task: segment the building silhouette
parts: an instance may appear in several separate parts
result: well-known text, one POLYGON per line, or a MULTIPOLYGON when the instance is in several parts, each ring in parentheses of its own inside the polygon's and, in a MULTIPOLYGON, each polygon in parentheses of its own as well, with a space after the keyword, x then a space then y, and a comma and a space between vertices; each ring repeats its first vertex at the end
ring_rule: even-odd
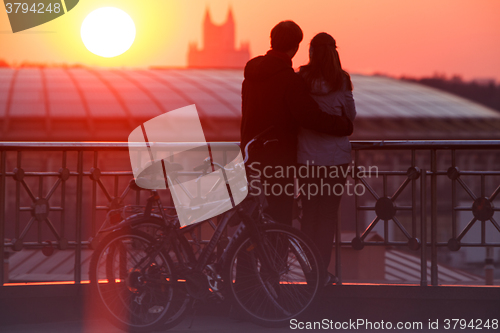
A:
POLYGON ((195 68, 243 68, 250 58, 249 47, 249 43, 241 43, 239 50, 235 48, 235 24, 232 9, 230 8, 225 22, 221 25, 217 25, 212 22, 209 10, 207 7, 203 24, 203 49, 199 50, 196 42, 190 44, 188 54, 188 67, 195 68))

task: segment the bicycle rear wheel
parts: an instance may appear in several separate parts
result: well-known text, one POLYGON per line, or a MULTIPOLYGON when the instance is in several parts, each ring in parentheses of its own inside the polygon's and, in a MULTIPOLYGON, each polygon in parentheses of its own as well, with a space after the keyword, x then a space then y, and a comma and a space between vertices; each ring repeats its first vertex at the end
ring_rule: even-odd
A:
POLYGON ((273 327, 282 326, 288 324, 290 319, 299 317, 305 313, 315 301, 324 281, 324 267, 316 247, 299 231, 291 227, 279 224, 267 224, 260 227, 261 241, 260 250, 258 244, 254 244, 248 234, 244 234, 228 254, 229 262, 226 266, 225 279, 229 286, 230 294, 237 305, 256 323, 264 326, 273 327), (264 264, 265 259, 270 265, 264 264))
MULTIPOLYGON (((185 316, 192 305, 193 299, 187 290, 185 283, 177 283, 175 291, 175 296, 161 328, 162 330, 166 330, 176 326, 185 316)), ((167 249, 169 256, 175 268, 183 266, 186 262, 191 263, 196 261, 192 248, 185 237, 182 236, 176 239, 179 251, 175 252, 171 246, 167 246, 167 249)), ((154 238, 161 237, 166 231, 165 226, 165 222, 161 219, 157 217, 142 217, 133 221, 130 227, 135 230, 139 230, 149 235, 154 238)), ((181 280, 183 277, 176 276, 181 280)))
POLYGON ((165 251, 158 251, 153 249, 154 238, 141 231, 129 229, 125 231, 118 231, 107 236, 99 245, 92 256, 89 273, 93 290, 102 302, 109 318, 117 327, 134 332, 148 332, 159 328, 166 329, 165 322, 169 322, 169 327, 173 327, 181 321, 186 308, 186 299, 180 289, 176 288, 177 280, 175 275, 174 266, 170 257, 165 251))

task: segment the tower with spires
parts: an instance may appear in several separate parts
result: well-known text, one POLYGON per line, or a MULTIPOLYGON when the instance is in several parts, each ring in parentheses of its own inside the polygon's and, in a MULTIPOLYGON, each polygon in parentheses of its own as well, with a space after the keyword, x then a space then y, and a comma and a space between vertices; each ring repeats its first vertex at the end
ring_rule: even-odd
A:
POLYGON ((203 24, 203 49, 198 49, 197 43, 190 43, 188 53, 188 67, 193 68, 243 68, 250 58, 249 47, 249 43, 241 43, 239 50, 235 48, 235 24, 232 9, 229 9, 226 21, 222 25, 217 25, 212 22, 209 10, 207 7, 203 24))

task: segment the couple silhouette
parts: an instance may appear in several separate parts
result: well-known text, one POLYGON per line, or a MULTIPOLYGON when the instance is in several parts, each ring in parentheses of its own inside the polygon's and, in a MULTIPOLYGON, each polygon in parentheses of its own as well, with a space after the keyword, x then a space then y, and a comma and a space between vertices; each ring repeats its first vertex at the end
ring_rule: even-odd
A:
MULTIPOLYGON (((356 113, 352 90, 352 84, 349 74, 342 69, 335 39, 325 32, 318 33, 311 41, 309 47, 309 62, 296 73, 292 66, 292 59, 298 50, 304 34, 301 29, 294 21, 282 21, 273 28, 270 35, 271 48, 266 54, 252 59, 245 65, 242 95, 241 147, 245 147, 250 140, 272 126, 272 131, 268 131, 266 139, 275 141, 274 144, 257 148, 250 157, 249 166, 261 169, 262 181, 272 189, 267 197, 268 205, 266 213, 279 223, 292 225, 294 196, 283 190, 288 184, 294 184, 294 179, 290 176, 277 176, 268 169, 276 167, 285 168, 305 166, 311 170, 308 174, 315 177, 299 177, 298 182, 321 187, 327 183, 331 189, 339 184, 344 186, 346 179, 341 172, 339 177, 331 178, 317 169, 321 166, 336 166, 346 169, 351 160, 351 147, 348 137, 353 133, 353 123, 356 113)), ((320 194, 301 196, 302 208, 301 230, 312 239, 319 249, 326 267, 330 261, 336 226, 339 221, 340 196, 334 193, 321 191, 320 194)), ((329 273, 329 282, 335 282, 335 277, 329 273)))

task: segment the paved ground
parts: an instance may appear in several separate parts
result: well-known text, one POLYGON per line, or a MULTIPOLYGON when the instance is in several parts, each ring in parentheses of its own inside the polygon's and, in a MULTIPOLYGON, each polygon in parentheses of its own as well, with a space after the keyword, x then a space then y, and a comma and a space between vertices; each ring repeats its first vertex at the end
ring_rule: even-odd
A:
MULTIPOLYGON (((181 332, 190 332, 194 333, 203 332, 232 332, 244 333, 251 332, 260 332, 264 333, 269 332, 275 333, 290 332, 289 328, 276 329, 264 328, 248 322, 244 322, 220 316, 196 316, 198 317, 187 318, 175 328, 168 331, 172 333, 181 332)), ((0 328, 0 332, 25 333, 33 333, 31 332, 43 333, 122 333, 123 331, 113 326, 105 320, 91 320, 87 321, 69 321, 52 323, 8 325, 0 328)))
MULTIPOLYGON (((422 329, 370 329, 362 326, 356 330, 349 328, 337 331, 347 332, 382 332, 386 331, 399 332, 478 332, 478 329, 465 328, 445 329, 445 319, 465 319, 468 324, 472 320, 500 319, 500 288, 459 288, 431 287, 427 288, 387 286, 336 286, 326 289, 310 317, 310 321, 332 320, 339 323, 345 323, 362 319, 373 323, 390 322, 395 325, 399 322, 407 323, 422 322, 422 329), (439 328, 432 330, 428 328, 429 321, 439 320, 439 328)), ((108 333, 123 332, 113 326, 105 319, 92 301, 88 299, 88 289, 69 287, 31 288, 27 287, 0 289, 0 332, 25 333, 37 332, 44 333, 108 333)), ((186 318, 183 322, 169 332, 221 332, 242 333, 253 332, 266 333, 297 332, 289 327, 275 329, 263 328, 252 323, 230 317, 230 306, 225 303, 220 304, 206 303, 199 306, 196 314, 186 318)), ((500 332, 500 328, 482 329, 481 333, 500 332)), ((325 331, 336 331, 332 329, 316 330, 311 329, 306 332, 325 331)))
MULTIPOLYGON (((179 332, 203 333, 235 333, 251 333, 255 332, 262 333, 280 333, 285 332, 289 333, 299 331, 288 327, 282 328, 266 328, 258 326, 248 322, 244 322, 220 316, 199 316, 192 318, 187 318, 175 328, 166 332, 175 333, 179 332)), ((122 333, 123 331, 113 326, 105 320, 90 320, 88 321, 67 321, 51 323, 31 324, 23 324, 0 326, 0 332, 19 333, 30 333, 34 332, 41 333, 122 333)), ((357 330, 339 330, 342 332, 358 332, 371 333, 388 331, 397 332, 406 332, 410 333, 419 332, 425 333, 436 332, 456 332, 467 333, 478 332, 478 330, 467 328, 469 329, 444 330, 442 324, 439 330, 431 330, 427 328, 421 329, 410 329, 398 330, 378 329, 378 330, 362 328, 357 330)), ((327 332, 332 330, 325 329, 323 330, 305 330, 308 332, 327 332)), ((492 329, 488 330, 482 329, 481 332, 490 332, 495 333, 500 331, 492 329)))

